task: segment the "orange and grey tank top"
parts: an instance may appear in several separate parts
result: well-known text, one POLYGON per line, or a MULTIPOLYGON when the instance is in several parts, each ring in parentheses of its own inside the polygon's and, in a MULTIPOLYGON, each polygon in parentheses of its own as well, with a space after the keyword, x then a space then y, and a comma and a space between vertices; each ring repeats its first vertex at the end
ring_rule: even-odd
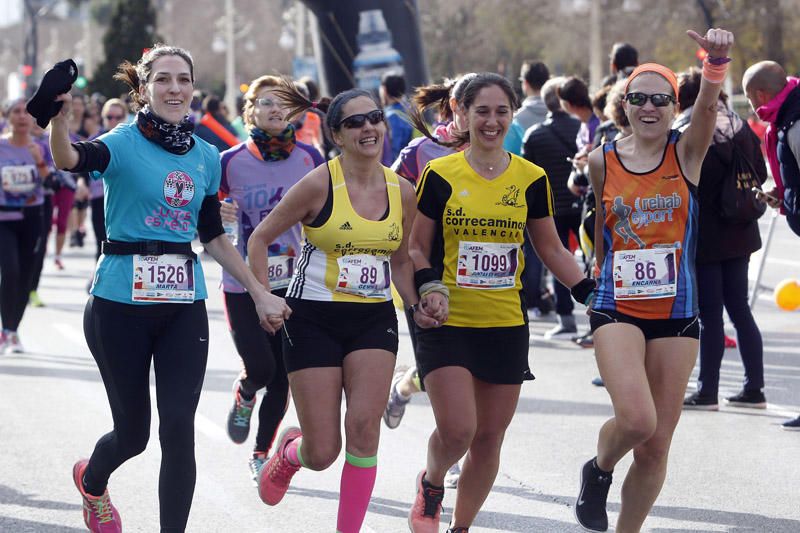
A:
POLYGON ((695 187, 686 180, 679 163, 676 148, 680 133, 674 129, 670 134, 660 164, 649 172, 634 172, 626 168, 620 159, 614 141, 603 146, 605 178, 602 195, 604 257, 599 258, 601 270, 593 310, 610 310, 645 319, 669 319, 690 318, 698 314, 695 262, 698 216, 698 203, 695 187))
POLYGON ((329 198, 332 202, 329 217, 319 225, 303 225, 304 239, 299 260, 287 291, 287 297, 320 301, 378 303, 391 300, 391 281, 390 256, 398 249, 403 237, 402 223, 403 219, 401 193, 398 175, 388 168, 383 167, 388 199, 388 210, 381 220, 369 220, 360 216, 351 204, 339 157, 328 162, 330 177, 330 188, 329 198))

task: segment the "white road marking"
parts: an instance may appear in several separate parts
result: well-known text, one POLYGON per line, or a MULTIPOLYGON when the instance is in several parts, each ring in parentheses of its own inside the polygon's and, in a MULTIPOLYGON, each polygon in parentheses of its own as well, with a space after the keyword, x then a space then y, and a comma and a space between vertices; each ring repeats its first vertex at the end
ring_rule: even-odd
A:
POLYGON ((82 331, 77 331, 79 330, 70 324, 58 322, 58 323, 53 324, 53 328, 66 338, 67 340, 80 346, 86 346, 86 341, 82 331))

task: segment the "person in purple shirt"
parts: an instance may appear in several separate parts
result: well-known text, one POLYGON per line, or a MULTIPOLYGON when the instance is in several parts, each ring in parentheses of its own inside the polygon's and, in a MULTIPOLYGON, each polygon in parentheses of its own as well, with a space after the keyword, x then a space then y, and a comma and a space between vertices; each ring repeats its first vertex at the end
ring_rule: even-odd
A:
MULTIPOLYGON (((237 250, 247 260, 247 242, 254 229, 272 210, 292 186, 315 167, 324 162, 316 148, 296 141, 294 126, 285 120, 287 112, 283 103, 272 91, 281 82, 277 76, 262 76, 253 81, 245 97, 243 118, 250 135, 248 140, 223 152, 220 194, 232 201, 222 205, 223 221, 238 223, 237 250)), ((233 404, 228 414, 227 431, 232 441, 241 445, 249 436, 250 418, 255 407, 257 390, 267 387, 259 411, 259 422, 253 451, 249 464, 251 478, 256 481, 287 407, 289 387, 287 373, 283 363, 282 344, 280 335, 270 335, 260 326, 253 302, 241 284, 224 270, 222 283, 229 326, 233 340, 244 367, 233 386, 233 404)), ((270 278, 270 286, 275 294, 284 297, 299 255, 301 243, 301 228, 298 223, 280 236, 268 249, 270 278)))
POLYGON ((20 353, 24 351, 17 331, 26 308, 34 270, 35 252, 41 231, 44 196, 41 176, 48 173, 43 151, 31 136, 33 118, 27 113, 24 99, 16 99, 6 104, 3 115, 8 119, 9 134, 0 139, 0 250, 0 323, 2 327, 0 334, 0 353, 20 353))

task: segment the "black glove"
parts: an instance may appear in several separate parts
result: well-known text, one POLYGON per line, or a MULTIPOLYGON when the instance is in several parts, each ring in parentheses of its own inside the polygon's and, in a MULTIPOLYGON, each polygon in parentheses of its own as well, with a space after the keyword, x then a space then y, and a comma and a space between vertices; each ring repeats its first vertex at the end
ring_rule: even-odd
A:
POLYGON ((59 95, 68 93, 78 76, 78 69, 76 63, 71 59, 67 59, 56 64, 53 68, 46 72, 36 92, 27 103, 26 109, 35 118, 38 125, 42 128, 47 127, 50 119, 58 114, 64 102, 55 102, 54 99, 59 95))

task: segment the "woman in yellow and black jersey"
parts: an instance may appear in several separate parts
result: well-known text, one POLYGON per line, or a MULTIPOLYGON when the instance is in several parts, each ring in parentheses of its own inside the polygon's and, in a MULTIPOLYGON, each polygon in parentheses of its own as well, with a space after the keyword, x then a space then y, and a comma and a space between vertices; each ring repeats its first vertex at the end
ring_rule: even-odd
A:
POLYGON ((257 226, 248 242, 249 259, 256 277, 268 287, 267 247, 291 226, 302 222, 305 238, 286 296, 292 313, 283 330, 283 356, 301 428, 287 428, 281 434, 272 457, 264 466, 259 477, 259 495, 270 506, 281 501, 295 472, 301 467, 323 471, 337 459, 341 446, 341 402, 343 389, 348 399, 345 420, 346 462, 342 473, 337 532, 359 533, 376 478, 380 421, 388 394, 398 348, 398 325, 390 287, 392 280, 404 301, 416 310, 415 321, 422 327, 435 327, 447 319, 447 300, 441 291, 419 297, 413 283, 413 264, 408 254, 407 239, 417 209, 412 185, 379 163, 386 129, 383 112, 369 92, 354 89, 340 94, 331 101, 310 102, 288 81, 272 92, 287 102, 290 117, 313 107, 326 112, 325 125, 343 155, 313 170, 292 187, 271 213, 257 226))
POLYGON ((553 220, 552 194, 543 169, 502 149, 504 136, 510 126, 517 99, 508 81, 497 74, 479 73, 467 86, 461 106, 470 127, 464 134, 470 145, 465 151, 431 161, 423 173, 417 190, 418 212, 411 235, 410 252, 416 266, 415 280, 421 295, 440 284, 449 291, 449 320, 441 328, 417 331, 417 364, 438 423, 428 443, 427 466, 417 477, 417 496, 408 519, 414 533, 438 532, 444 477, 448 468, 466 452, 450 529, 454 533, 466 533, 492 486, 499 466, 499 455, 505 431, 513 416, 523 381, 533 379, 528 366, 529 332, 520 276, 524 266, 522 246, 527 228, 539 257, 561 282, 572 288, 577 300, 584 301, 595 285, 584 277, 570 253, 561 245, 553 220), (437 231, 444 238, 435 241, 437 231))

